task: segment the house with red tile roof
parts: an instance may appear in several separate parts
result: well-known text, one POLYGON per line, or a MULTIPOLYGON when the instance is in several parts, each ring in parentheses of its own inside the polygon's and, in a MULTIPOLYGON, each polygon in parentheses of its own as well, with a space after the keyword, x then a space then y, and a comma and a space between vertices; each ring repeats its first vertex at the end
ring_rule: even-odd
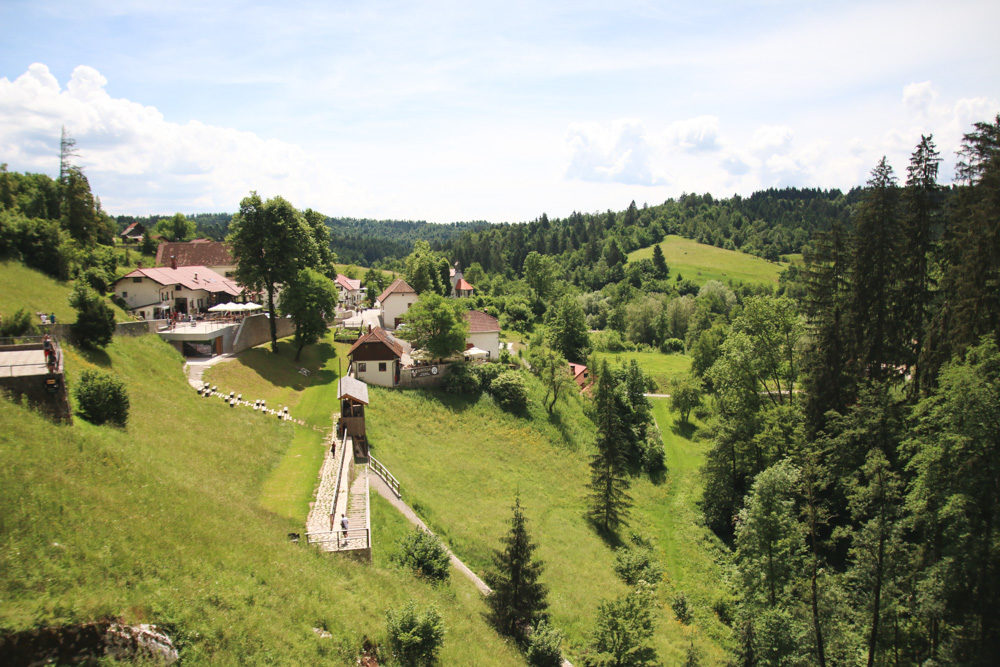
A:
POLYGON ((419 298, 416 292, 403 278, 396 278, 376 299, 376 306, 379 311, 380 320, 384 328, 394 330, 400 325, 402 316, 419 298))
POLYGON ((207 239, 196 239, 189 242, 169 242, 158 244, 155 262, 157 266, 170 266, 175 265, 180 267, 197 266, 206 267, 227 278, 231 278, 235 275, 236 263, 228 244, 207 239))
POLYGON ((348 353, 354 377, 366 383, 392 388, 398 384, 402 367, 409 354, 409 345, 381 327, 377 327, 357 339, 348 353))
POLYGON ((364 299, 365 295, 365 289, 361 287, 361 281, 356 279, 352 279, 342 274, 337 274, 334 283, 338 290, 338 302, 346 308, 352 309, 356 309, 364 299))
POLYGON ((591 381, 588 368, 584 365, 570 362, 569 365, 570 374, 578 387, 582 391, 588 387, 591 383, 591 381))
POLYGON ((471 310, 466 313, 466 319, 469 325, 469 331, 466 341, 467 349, 475 347, 488 352, 490 360, 498 360, 500 352, 500 345, 499 341, 500 327, 497 318, 479 310, 471 310))
POLYGON ((465 298, 472 297, 474 293, 474 287, 463 278, 460 278, 455 284, 453 293, 456 298, 465 298))
POLYGON ((157 319, 174 314, 192 314, 203 312, 216 303, 231 301, 241 295, 242 289, 237 283, 204 266, 175 266, 171 267, 139 268, 114 282, 113 291, 133 314, 144 319, 157 319))

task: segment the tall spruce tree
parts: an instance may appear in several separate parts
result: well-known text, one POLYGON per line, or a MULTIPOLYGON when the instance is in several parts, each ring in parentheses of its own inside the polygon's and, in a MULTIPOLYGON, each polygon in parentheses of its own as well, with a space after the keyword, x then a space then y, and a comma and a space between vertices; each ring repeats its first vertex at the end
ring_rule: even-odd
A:
POLYGON ((606 533, 613 533, 626 523, 632 500, 628 493, 629 481, 627 470, 627 448, 632 436, 622 414, 622 406, 627 402, 614 374, 610 372, 606 360, 601 366, 595 398, 595 420, 597 429, 596 452, 591 459, 590 504, 588 515, 593 522, 606 533))
POLYGON ((494 568, 486 573, 485 580, 492 590, 486 599, 492 613, 493 620, 499 631, 520 641, 526 639, 528 631, 547 616, 547 588, 539 580, 542 570, 542 562, 532 558, 536 547, 528 534, 524 515, 520 503, 519 496, 515 496, 509 532, 502 540, 503 547, 493 553, 494 568))
POLYGON ((654 247, 653 252, 653 263, 658 278, 666 278, 670 272, 664 256, 661 246, 657 243, 654 247))

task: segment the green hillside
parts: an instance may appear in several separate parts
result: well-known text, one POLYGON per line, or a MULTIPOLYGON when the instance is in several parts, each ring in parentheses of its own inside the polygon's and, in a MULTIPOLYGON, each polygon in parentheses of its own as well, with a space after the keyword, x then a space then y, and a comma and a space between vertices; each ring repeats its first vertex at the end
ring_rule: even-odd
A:
MULTIPOLYGON (((785 265, 766 261, 756 256, 703 244, 675 235, 668 235, 660 245, 672 276, 680 275, 701 285, 710 280, 777 284, 778 276, 785 265)), ((627 260, 652 259, 653 246, 648 246, 629 253, 627 260)))
MULTIPOLYGON (((476 572, 490 567, 490 554, 506 528, 514 495, 519 492, 541 560, 545 562, 543 581, 550 587, 549 603, 555 625, 568 634, 567 656, 576 663, 593 627, 598 603, 626 590, 613 571, 613 550, 594 533, 585 519, 591 427, 577 399, 561 402, 556 417, 549 421, 540 409, 527 420, 502 413, 487 396, 472 402, 443 394, 373 388, 368 428, 373 452, 399 478, 405 498, 476 572)), ((692 641, 707 664, 723 663, 730 633, 712 611, 712 601, 725 569, 716 561, 725 561, 722 544, 700 523, 696 503, 700 493, 699 469, 706 445, 689 440, 674 425, 665 402, 656 405, 656 415, 663 431, 670 474, 665 484, 636 479, 630 492, 634 496, 633 527, 656 540, 667 572, 660 589, 660 608, 654 645, 663 664, 681 664, 692 641), (682 590, 694 609, 694 624, 686 627, 673 618, 668 602, 682 590)), ((533 400, 538 403, 538 386, 533 386, 533 400)))
POLYGON ((622 352, 595 352, 594 354, 598 362, 607 361, 610 366, 621 366, 635 360, 640 366, 657 384, 657 393, 669 393, 669 385, 671 380, 686 375, 691 367, 692 358, 688 355, 678 354, 666 354, 654 351, 626 351, 622 352))
MULTIPOLYGON (((455 576, 446 586, 430 587, 387 562, 388 544, 378 543, 374 565, 362 565, 289 542, 286 533, 302 531, 302 523, 265 510, 259 503, 261 486, 284 457, 300 428, 197 396, 183 378, 181 357, 157 337, 119 338, 108 348, 108 368, 126 381, 133 409, 127 429, 94 426, 77 418, 72 426, 56 425, 21 405, 0 398, 0 629, 16 630, 112 617, 163 625, 178 645, 184 661, 191 664, 282 663, 286 664, 353 663, 365 637, 378 641, 384 634, 384 612, 412 598, 439 605, 448 630, 441 659, 447 664, 517 664, 521 660, 483 621, 485 607, 473 587, 455 576), (327 629, 333 638, 321 639, 313 628, 327 629)), ((372 523, 391 536, 407 529, 395 514, 376 502, 372 523)), ((64 349, 69 384, 90 364, 70 347, 64 349)))
MULTIPOLYGON (((0 260, 0 313, 9 315, 23 307, 33 315, 37 312, 55 313, 58 322, 68 323, 76 320, 76 312, 69 304, 69 298, 72 291, 72 282, 59 281, 39 271, 27 267, 18 261, 10 260, 0 260)), ((127 321, 131 319, 124 311, 109 301, 118 321, 127 321)), ((33 318, 34 323, 39 323, 38 318, 33 318)))

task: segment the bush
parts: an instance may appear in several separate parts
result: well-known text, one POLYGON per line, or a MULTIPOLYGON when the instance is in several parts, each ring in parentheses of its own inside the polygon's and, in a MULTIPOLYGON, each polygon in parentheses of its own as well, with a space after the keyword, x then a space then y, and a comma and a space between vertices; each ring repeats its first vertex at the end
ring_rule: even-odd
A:
POLYGON ((16 311, 12 316, 0 316, 0 337, 14 337, 34 334, 36 330, 31 315, 22 308, 16 311))
POLYGON ((521 413, 527 410, 528 402, 528 391, 524 380, 520 373, 513 371, 505 371, 499 375, 490 383, 489 391, 499 406, 504 410, 515 413, 521 413))
POLYGON ((126 426, 130 405, 126 388, 123 382, 112 375, 94 370, 84 370, 74 391, 78 412, 85 420, 98 425, 108 422, 121 427, 126 426))
POLYGON ((445 377, 442 384, 443 389, 449 393, 461 395, 473 395, 478 394, 481 389, 479 381, 476 375, 467 363, 463 362, 456 362, 451 365, 448 373, 445 377))
POLYGON ((389 648, 393 656, 400 664, 409 666, 430 665, 435 662, 444 638, 445 630, 441 615, 433 605, 422 612, 418 612, 415 601, 411 600, 399 610, 388 610, 386 614, 386 625, 389 648))
POLYGON ((77 311, 77 321, 73 323, 71 329, 76 342, 82 346, 92 348, 103 347, 110 343, 115 329, 115 321, 114 312, 94 290, 78 282, 70 298, 70 303, 77 311))
POLYGON ((651 475, 664 472, 666 470, 665 457, 665 451, 661 436, 657 428, 653 427, 648 430, 646 439, 642 444, 642 466, 644 471, 651 475))
POLYGON ((635 534, 631 539, 634 544, 616 549, 614 569, 616 573, 628 586, 635 586, 640 581, 644 581, 648 584, 655 587, 662 578, 663 569, 651 544, 635 534))
POLYGON ((681 592, 676 595, 671 602, 671 607, 677 619, 682 623, 686 625, 690 624, 691 618, 691 614, 685 594, 681 592))
POLYGON ((635 346, 631 343, 624 340, 621 335, 617 330, 609 329, 596 332, 591 337, 592 344, 595 351, 607 352, 611 353, 634 350, 635 346))
POLYGON ((438 537, 419 528, 415 528, 400 539, 397 544, 397 551, 390 557, 394 561, 410 568, 420 575, 424 576, 433 581, 442 581, 448 578, 450 565, 449 556, 444 546, 438 537))
POLYGON ((501 374, 505 369, 503 365, 494 362, 480 365, 475 368, 475 375, 479 382, 482 389, 488 391, 493 380, 501 374))
POLYGON ((681 339, 675 338, 668 338, 663 341, 660 346, 660 351, 666 354, 684 353, 684 343, 681 339))
POLYGON ((102 295, 107 293, 109 288, 108 280, 104 270, 95 266, 91 266, 82 273, 81 279, 97 292, 102 295))
POLYGON ((543 620, 536 625, 530 636, 526 652, 527 662, 534 667, 558 667, 562 664, 561 649, 561 644, 564 638, 562 633, 543 620))

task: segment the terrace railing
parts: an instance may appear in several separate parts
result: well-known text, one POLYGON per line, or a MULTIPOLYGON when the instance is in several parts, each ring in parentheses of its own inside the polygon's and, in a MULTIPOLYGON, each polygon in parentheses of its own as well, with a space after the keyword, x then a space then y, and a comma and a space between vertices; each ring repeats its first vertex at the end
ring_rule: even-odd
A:
POLYGON ((374 472, 384 481, 398 498, 401 498, 400 487, 399 481, 395 478, 387 468, 373 456, 369 455, 369 467, 374 472))

